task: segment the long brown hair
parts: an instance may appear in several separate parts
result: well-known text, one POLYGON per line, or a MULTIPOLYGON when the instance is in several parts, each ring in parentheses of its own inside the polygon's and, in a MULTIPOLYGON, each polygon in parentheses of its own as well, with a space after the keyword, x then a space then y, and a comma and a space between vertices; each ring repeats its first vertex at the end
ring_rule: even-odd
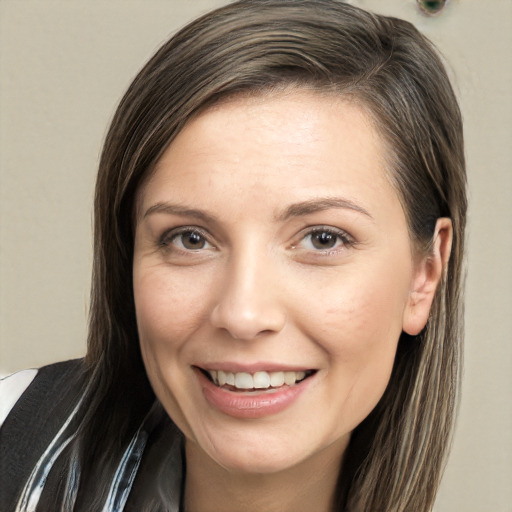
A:
POLYGON ((431 43, 410 24, 401 20, 373 14, 335 0, 241 0, 205 15, 181 30, 152 57, 130 86, 118 108, 105 141, 99 169, 95 199, 94 264, 87 363, 91 374, 91 392, 85 426, 81 435, 83 475, 101 474, 104 481, 154 398, 140 356, 132 287, 133 221, 137 191, 169 144, 193 115, 217 101, 239 93, 271 93, 273 89, 290 85, 352 96, 369 112, 388 147, 388 167, 408 220, 411 239, 419 250, 428 251, 437 217, 451 217, 455 236, 448 268, 437 291, 427 326, 417 337, 402 335, 388 388, 375 410, 353 433, 339 479, 338 508, 359 511, 430 511, 440 479, 454 421, 460 377, 462 336, 462 264, 466 208, 465 171, 461 118, 457 102, 441 61, 431 43))

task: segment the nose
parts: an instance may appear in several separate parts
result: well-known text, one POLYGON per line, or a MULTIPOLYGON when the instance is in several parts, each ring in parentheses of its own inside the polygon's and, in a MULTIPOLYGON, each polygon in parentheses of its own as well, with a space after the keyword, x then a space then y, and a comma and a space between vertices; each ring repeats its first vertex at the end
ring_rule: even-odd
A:
POLYGON ((214 327, 227 331, 234 339, 247 340, 254 339, 266 334, 277 333, 282 330, 286 322, 286 312, 280 296, 279 277, 271 258, 263 256, 253 251, 253 254, 232 258, 226 269, 218 300, 212 310, 211 321, 214 327))

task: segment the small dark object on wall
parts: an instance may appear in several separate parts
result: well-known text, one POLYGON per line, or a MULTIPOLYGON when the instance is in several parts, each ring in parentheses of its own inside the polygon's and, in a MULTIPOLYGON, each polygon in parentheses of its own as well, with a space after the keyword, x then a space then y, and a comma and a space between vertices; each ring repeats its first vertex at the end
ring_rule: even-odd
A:
POLYGON ((445 6, 448 0, 417 0, 419 7, 423 12, 427 14, 432 15, 440 13, 445 6))

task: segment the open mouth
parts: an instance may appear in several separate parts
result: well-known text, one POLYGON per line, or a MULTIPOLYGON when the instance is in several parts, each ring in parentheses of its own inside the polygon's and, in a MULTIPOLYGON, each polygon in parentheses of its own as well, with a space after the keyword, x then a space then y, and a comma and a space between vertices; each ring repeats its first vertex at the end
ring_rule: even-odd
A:
POLYGON ((229 372, 221 370, 206 370, 199 368, 200 371, 214 384, 219 387, 233 391, 249 391, 275 389, 281 388, 284 386, 293 386, 303 381, 316 373, 316 370, 298 371, 277 371, 273 372, 259 371, 253 373, 243 372, 229 372))

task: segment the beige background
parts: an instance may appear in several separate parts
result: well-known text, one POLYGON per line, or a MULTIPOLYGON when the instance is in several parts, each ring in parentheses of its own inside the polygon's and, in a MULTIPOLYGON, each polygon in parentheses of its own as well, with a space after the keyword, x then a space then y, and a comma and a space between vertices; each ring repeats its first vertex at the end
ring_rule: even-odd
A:
MULTIPOLYGON (((84 354, 91 251, 90 234, 93 184, 102 139, 118 99, 139 67, 168 36, 195 15, 226 2, 222 0, 0 0, 0 374, 84 354)), ((438 44, 448 61, 465 117, 470 198, 466 327, 467 340, 464 395, 454 447, 438 501, 436 512, 512 512, 512 274, 511 270, 512 234, 511 210, 512 190, 512 0, 452 0, 442 15, 432 18, 420 14, 413 0, 353 0, 354 4, 411 20, 438 44)))

